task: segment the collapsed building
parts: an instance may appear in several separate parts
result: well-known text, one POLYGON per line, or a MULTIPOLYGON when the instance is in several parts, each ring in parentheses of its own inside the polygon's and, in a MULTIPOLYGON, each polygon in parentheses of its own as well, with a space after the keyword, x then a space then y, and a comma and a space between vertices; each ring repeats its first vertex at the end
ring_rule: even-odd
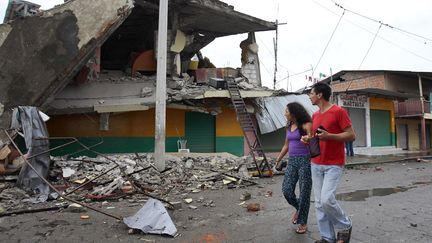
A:
MULTIPOLYGON (((0 60, 0 88, 3 94, 0 98, 0 129, 9 128, 12 108, 19 106, 35 106, 52 117, 46 124, 51 137, 75 137, 88 146, 96 145, 95 150, 104 153, 152 152, 154 147, 155 115, 155 96, 158 10, 158 1, 129 0, 93 1, 73 0, 46 11, 0 25, 0 56, 7 57, 0 60)), ((255 40, 255 32, 277 29, 276 23, 264 21, 236 11, 233 7, 216 0, 176 0, 169 3, 167 70, 167 111, 166 152, 176 152, 180 146, 179 141, 187 141, 185 147, 192 152, 227 152, 237 155, 249 154, 252 142, 260 135, 256 130, 256 118, 249 119, 249 114, 262 114, 263 107, 256 104, 259 97, 270 97, 282 93, 262 87, 259 64, 258 47, 255 40), (242 67, 238 68, 217 68, 199 51, 217 38, 242 33, 249 34, 244 41, 232 46, 233 49, 240 47, 242 67), (232 84, 227 86, 228 76, 232 84)), ((77 150, 73 145, 52 152, 53 155, 62 155, 77 150)), ((61 140, 53 140, 50 147, 65 143, 61 140)), ((307 97, 297 97, 302 103, 307 104, 307 97)), ((0 138, 2 142, 7 141, 2 132, 0 138)), ((282 126, 264 130, 272 132, 282 126)), ((275 115, 268 120, 281 120, 275 115)))
MULTIPOLYGON (((41 169, 39 175, 21 173, 16 182, 28 193, 38 196, 21 200, 26 193, 12 187, 1 191, 0 197, 9 199, 0 207, 17 208, 21 202, 35 203, 60 197, 73 202, 67 195, 74 193, 89 199, 105 198, 115 191, 128 194, 132 189, 151 197, 161 196, 167 200, 177 199, 184 193, 236 185, 257 184, 246 179, 250 174, 246 164, 253 164, 249 159, 222 156, 190 158, 187 154, 179 158, 168 156, 168 173, 157 171, 153 165, 154 159, 149 152, 153 152, 155 129, 155 106, 158 6, 158 0, 128 0, 96 1, 73 0, 33 16, 24 16, 0 25, 0 57, 0 77, 0 164, 6 165, 5 172, 16 172, 25 162, 41 169), (22 127, 28 154, 22 157, 8 131, 12 120, 13 128, 22 127), (34 107, 48 114, 51 118, 45 123, 34 107), (70 158, 85 154, 98 157, 91 159, 86 157, 70 158), (128 152, 128 155, 103 155, 128 152), (43 180, 51 188, 41 187, 43 180), (55 186, 44 180, 48 177, 55 186)), ((184 148, 191 152, 226 152, 239 156, 256 152, 266 160, 263 147, 279 146, 282 141, 274 138, 276 132, 283 139, 283 128, 287 124, 282 112, 288 102, 297 101, 305 105, 310 112, 314 110, 306 95, 291 95, 262 87, 255 32, 275 30, 277 25, 235 11, 233 7, 216 0, 174 0, 169 2, 169 16, 167 46, 167 70, 166 152, 175 152, 184 148), (217 38, 237 34, 248 34, 246 39, 230 48, 239 50, 242 67, 216 67, 199 51, 217 38), (266 144, 260 144, 259 135, 266 144)), ((252 156, 260 174, 263 168, 252 156)), ((29 167, 20 171, 30 172, 29 167)))

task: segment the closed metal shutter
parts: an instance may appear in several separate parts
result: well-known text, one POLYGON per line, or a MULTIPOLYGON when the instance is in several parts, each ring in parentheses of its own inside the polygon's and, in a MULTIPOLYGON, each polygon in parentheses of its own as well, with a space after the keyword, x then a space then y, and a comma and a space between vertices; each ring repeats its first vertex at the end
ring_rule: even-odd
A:
POLYGON ((375 110, 371 109, 370 112, 371 130, 372 146, 391 146, 392 144, 391 138, 390 121, 390 111, 382 110, 375 110))
POLYGON ((398 142, 398 147, 399 147, 405 150, 408 150, 408 128, 406 124, 400 124, 399 123, 397 132, 398 142))
POLYGON ((366 118, 365 120, 366 111, 365 109, 355 108, 351 108, 343 107, 348 111, 352 124, 352 126, 356 134, 356 139, 353 144, 356 147, 365 147, 366 145, 366 118))
POLYGON ((203 113, 195 112, 187 112, 185 115, 185 134, 187 141, 187 148, 192 152, 215 152, 215 117, 211 115, 203 113))

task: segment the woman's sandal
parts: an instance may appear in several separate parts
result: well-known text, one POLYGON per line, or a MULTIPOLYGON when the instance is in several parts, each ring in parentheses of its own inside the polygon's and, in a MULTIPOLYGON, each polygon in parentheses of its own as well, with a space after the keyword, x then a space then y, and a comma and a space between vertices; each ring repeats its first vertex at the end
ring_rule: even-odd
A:
POLYGON ((339 243, 349 243, 350 241, 351 236, 352 226, 348 229, 339 231, 337 234, 337 238, 336 242, 339 243))
POLYGON ((296 211, 292 216, 291 219, 292 224, 297 224, 298 214, 296 211))
POLYGON ((298 234, 303 234, 307 232, 307 225, 299 225, 295 232, 298 234))

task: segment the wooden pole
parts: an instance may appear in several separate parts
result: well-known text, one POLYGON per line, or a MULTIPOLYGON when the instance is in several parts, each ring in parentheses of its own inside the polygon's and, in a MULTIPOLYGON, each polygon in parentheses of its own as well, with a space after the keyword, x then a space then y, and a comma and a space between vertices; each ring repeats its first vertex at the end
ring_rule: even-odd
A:
POLYGON ((418 73, 419 90, 420 94, 421 108, 421 150, 426 150, 426 128, 425 119, 424 112, 425 114, 424 104, 424 100, 422 86, 422 80, 420 75, 418 73))

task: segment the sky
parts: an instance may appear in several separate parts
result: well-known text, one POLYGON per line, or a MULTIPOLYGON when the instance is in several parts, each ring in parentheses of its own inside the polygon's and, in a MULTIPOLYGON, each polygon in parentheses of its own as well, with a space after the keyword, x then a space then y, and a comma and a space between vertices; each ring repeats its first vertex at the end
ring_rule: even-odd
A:
MULTIPOLYGON (((234 6, 235 10, 268 21, 277 21, 285 24, 278 27, 278 38, 276 88, 295 91, 311 84, 306 80, 308 76, 320 77, 320 73, 327 75, 343 70, 394 70, 417 71, 432 71, 432 19, 429 15, 432 11, 432 1, 426 0, 318 0, 222 0, 227 3, 234 6), (346 9, 345 13, 340 7, 336 6, 335 2, 346 9), (382 24, 373 21, 369 19, 380 20, 382 24)), ((206 47, 201 51, 218 67, 241 67, 239 42, 247 38, 246 34, 219 38, 206 47)), ((273 40, 276 35, 276 31, 256 32, 261 69, 262 85, 273 88, 275 62, 273 40)), ((48 9, 64 0, 33 0, 33 2, 41 5, 43 9, 48 9)), ((8 0, 0 0, 0 18, 2 21, 8 0)))

